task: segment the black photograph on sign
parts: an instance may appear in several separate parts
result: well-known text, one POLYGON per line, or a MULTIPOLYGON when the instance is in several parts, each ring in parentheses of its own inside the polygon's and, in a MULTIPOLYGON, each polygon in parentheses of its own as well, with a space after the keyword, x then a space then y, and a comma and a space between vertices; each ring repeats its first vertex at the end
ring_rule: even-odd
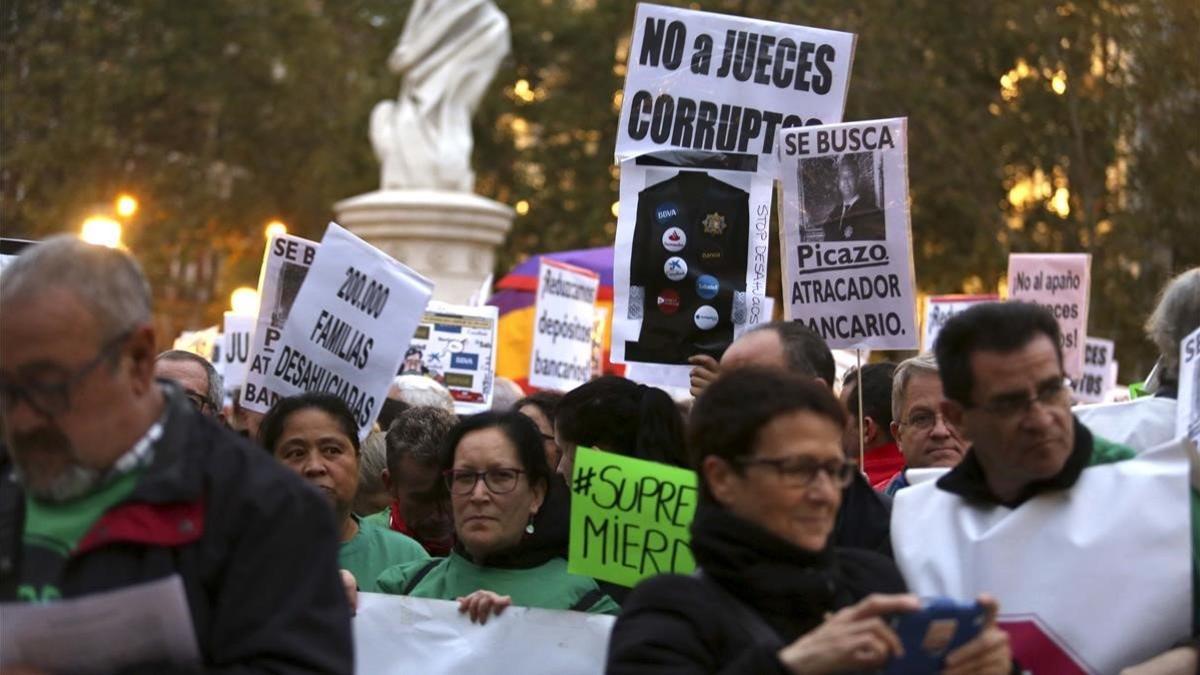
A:
POLYGON ((885 218, 883 208, 883 177, 880 153, 867 151, 800 159, 797 178, 801 200, 801 241, 828 242, 875 240, 886 240, 885 218))
POLYGON ((293 304, 308 272, 308 267, 291 262, 284 261, 281 266, 278 280, 276 304, 271 316, 271 327, 281 330, 285 324, 293 304))

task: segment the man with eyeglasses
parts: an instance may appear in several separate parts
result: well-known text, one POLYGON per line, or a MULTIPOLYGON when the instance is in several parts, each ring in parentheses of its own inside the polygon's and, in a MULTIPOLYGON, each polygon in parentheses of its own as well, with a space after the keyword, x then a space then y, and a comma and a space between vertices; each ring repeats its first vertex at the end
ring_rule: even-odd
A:
POLYGON ((225 423, 222 405, 224 396, 223 379, 211 362, 197 354, 181 350, 167 350, 156 357, 154 371, 155 377, 173 381, 182 388, 186 397, 201 413, 225 423))
POLYGON ((960 462, 966 450, 966 444, 959 430, 941 412, 940 407, 945 398, 936 360, 932 353, 924 353, 899 363, 893 375, 891 405, 892 409, 891 432, 904 459, 904 466, 892 476, 875 484, 875 489, 890 496, 909 485, 907 469, 952 468, 960 462))
POLYGON ((0 275, 0 415, 7 454, 0 457, 0 602, 49 603, 176 578, 183 587, 179 599, 188 608, 200 663, 168 664, 166 653, 131 658, 124 643, 113 644, 115 661, 103 662, 144 672, 174 672, 180 667, 250 672, 350 673, 353 659, 349 609, 337 569, 337 540, 331 511, 315 492, 265 454, 195 410, 177 384, 154 380, 155 338, 148 284, 130 255, 61 235, 28 248, 0 275))
POLYGON ((978 305, 949 319, 934 345, 946 399, 939 407, 947 422, 960 429, 971 446, 958 465, 936 481, 912 486, 896 494, 892 534, 895 557, 910 587, 919 594, 970 598, 981 592, 992 593, 1009 614, 1000 623, 1011 635, 1015 659, 1032 672, 1117 672, 1162 653, 1141 672, 1195 672, 1197 650, 1185 644, 1198 624, 1194 610, 1198 501, 1189 488, 1185 452, 1150 459, 1135 459, 1133 450, 1095 435, 1072 416, 1070 385, 1064 374, 1059 325, 1049 310, 1032 304, 1009 302, 978 305))

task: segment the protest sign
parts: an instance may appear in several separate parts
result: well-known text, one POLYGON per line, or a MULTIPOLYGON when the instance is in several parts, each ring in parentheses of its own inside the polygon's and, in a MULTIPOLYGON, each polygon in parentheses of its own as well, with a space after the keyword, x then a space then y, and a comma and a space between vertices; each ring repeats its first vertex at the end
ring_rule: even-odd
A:
POLYGON ((263 364, 251 363, 266 373, 264 388, 283 397, 313 391, 333 393, 347 403, 359 427, 360 437, 365 437, 377 417, 395 374, 398 370, 433 290, 431 282, 336 224, 330 222, 278 339, 276 355, 262 355, 263 364))
POLYGON ((685 153, 650 153, 622 163, 617 233, 614 249, 614 307, 611 361, 618 363, 635 362, 686 365, 689 356, 703 353, 718 359, 733 339, 738 325, 760 323, 764 316, 769 240, 769 220, 772 182, 769 175, 759 172, 757 157, 695 152, 685 153))
POLYGON ((494 382, 496 333, 498 310, 493 306, 476 306, 456 305, 434 301, 427 306, 404 357, 399 373, 425 375, 446 386, 453 399, 456 414, 465 415, 490 410, 494 382))
POLYGON ((776 136, 782 128, 842 121, 856 38, 854 34, 642 3, 637 6, 621 106, 616 155, 619 161, 650 151, 670 148, 755 154, 771 163, 776 136))
POLYGON ((1084 340, 1086 335, 1090 285, 1090 254, 1010 254, 1008 270, 1008 299, 1038 304, 1051 311, 1060 325, 1064 368, 1069 377, 1076 380, 1082 378, 1084 361, 1084 340))
POLYGON ((214 361, 214 354, 219 350, 220 336, 218 327, 214 325, 197 331, 184 331, 174 340, 173 349, 185 351, 195 354, 210 361, 214 361))
POLYGON ((22 251, 35 243, 34 241, 10 238, 0 237, 0 272, 2 272, 22 251))
POLYGON ((1200 327, 1190 334, 1181 342, 1179 360, 1179 380, 1176 416, 1176 435, 1190 440, 1196 447, 1200 447, 1200 327))
POLYGON ((930 296, 926 299, 923 317, 921 351, 932 351, 935 340, 943 325, 953 316, 976 304, 999 301, 999 296, 994 294, 970 295, 955 294, 930 296))
POLYGON ((245 381, 249 363, 251 341, 255 317, 225 311, 224 316, 224 327, 219 358, 226 392, 230 393, 242 386, 245 381))
POLYGON ((591 359, 591 372, 594 377, 599 377, 605 374, 606 362, 604 352, 604 346, 607 336, 611 311, 611 307, 596 305, 594 309, 593 327, 591 339, 592 344, 591 359))
POLYGON ((258 283, 259 308, 253 331, 249 364, 240 405, 251 411, 265 413, 280 395, 267 386, 267 366, 277 354, 282 330, 319 247, 316 243, 293 235, 275 234, 268 241, 258 283))
POLYGON ((608 640, 615 617, 600 614, 510 606, 500 615, 490 616, 485 624, 476 624, 458 610, 458 602, 372 593, 359 593, 353 628, 356 672, 374 675, 408 675, 412 673, 470 673, 474 675, 532 675, 569 673, 573 675, 599 675, 603 674, 608 640))
POLYGON ((697 502, 697 478, 693 471, 582 447, 576 450, 572 481, 568 571, 631 587, 644 578, 660 573, 690 573, 696 566, 691 552, 689 530, 697 502))
POLYGON ((1114 357, 1115 343, 1111 340, 1087 336, 1085 343, 1083 371, 1081 377, 1072 381, 1074 396, 1077 401, 1088 403, 1097 403, 1103 401, 1108 392, 1116 386, 1116 371, 1114 357))
POLYGON ((592 339, 595 326, 595 302, 600 280, 596 272, 555 261, 543 256, 539 267, 533 339, 530 360, 529 384, 535 387, 563 391, 568 391, 591 380, 592 339))
POLYGON ((920 340, 916 322, 916 298, 908 202, 906 118, 880 120, 785 130, 781 135, 779 176, 783 186, 780 206, 784 311, 786 320, 801 322, 822 336, 831 348, 917 349, 920 340))

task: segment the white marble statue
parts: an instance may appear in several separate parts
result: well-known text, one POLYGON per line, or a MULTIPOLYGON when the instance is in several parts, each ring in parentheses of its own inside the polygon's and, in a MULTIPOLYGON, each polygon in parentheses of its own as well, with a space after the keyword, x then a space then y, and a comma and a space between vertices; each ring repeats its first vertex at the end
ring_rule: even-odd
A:
POLYGON ((473 145, 471 118, 503 58, 510 52, 509 19, 489 0, 415 0, 396 47, 388 59, 389 68, 403 77, 398 99, 378 102, 370 117, 370 139, 382 166, 381 189, 435 189, 471 192, 475 182, 470 160, 473 145))

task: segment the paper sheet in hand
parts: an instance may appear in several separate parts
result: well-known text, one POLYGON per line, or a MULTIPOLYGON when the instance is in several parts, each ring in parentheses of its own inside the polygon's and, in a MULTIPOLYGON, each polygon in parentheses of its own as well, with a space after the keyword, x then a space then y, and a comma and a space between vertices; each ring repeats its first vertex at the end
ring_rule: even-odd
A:
POLYGON ((0 606, 0 665, 24 664, 53 672, 89 673, 110 672, 136 664, 167 662, 198 663, 199 653, 182 580, 177 574, 163 579, 79 598, 43 604, 8 603, 0 606))
POLYGON ((356 672, 366 675, 407 675, 411 673, 471 673, 475 675, 528 675, 569 673, 573 675, 598 675, 603 672, 608 639, 614 620, 611 616, 568 611, 535 609, 511 606, 481 625, 471 623, 465 615, 459 613, 457 602, 360 592, 354 627, 356 672))

